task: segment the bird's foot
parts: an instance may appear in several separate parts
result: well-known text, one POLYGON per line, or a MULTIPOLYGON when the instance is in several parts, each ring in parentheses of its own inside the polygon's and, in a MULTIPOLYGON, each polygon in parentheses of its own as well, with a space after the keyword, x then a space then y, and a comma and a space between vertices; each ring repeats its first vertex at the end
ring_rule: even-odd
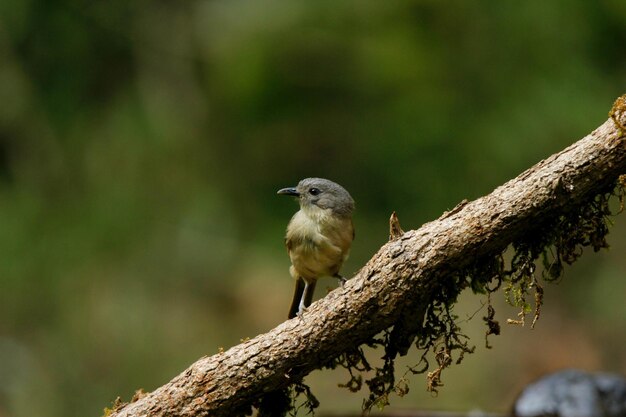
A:
POLYGON ((337 275, 333 276, 338 280, 340 287, 342 287, 342 289, 347 281, 347 279, 342 276, 337 274, 337 275))
POLYGON ((309 308, 302 306, 300 306, 300 307, 297 313, 296 312, 296 317, 299 317, 297 318, 302 319, 303 315, 307 310, 309 308))

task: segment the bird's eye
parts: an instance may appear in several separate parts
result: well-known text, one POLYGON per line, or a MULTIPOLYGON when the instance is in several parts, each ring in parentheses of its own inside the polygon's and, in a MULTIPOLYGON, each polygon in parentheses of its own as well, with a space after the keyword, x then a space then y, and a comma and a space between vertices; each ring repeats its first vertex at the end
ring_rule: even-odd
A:
POLYGON ((317 188, 313 187, 309 189, 309 193, 314 196, 319 195, 321 191, 317 188))

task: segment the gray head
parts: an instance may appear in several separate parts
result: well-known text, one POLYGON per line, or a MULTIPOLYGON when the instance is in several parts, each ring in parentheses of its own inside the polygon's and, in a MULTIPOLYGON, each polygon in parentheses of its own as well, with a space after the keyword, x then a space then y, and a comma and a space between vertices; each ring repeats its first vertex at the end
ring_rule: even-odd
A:
POLYGON ((277 194, 295 196, 299 198, 300 205, 303 209, 312 206, 316 206, 322 209, 331 209, 335 215, 350 216, 354 208, 354 201, 346 189, 338 184, 329 180, 320 178, 307 178, 300 181, 296 187, 280 189, 277 194))

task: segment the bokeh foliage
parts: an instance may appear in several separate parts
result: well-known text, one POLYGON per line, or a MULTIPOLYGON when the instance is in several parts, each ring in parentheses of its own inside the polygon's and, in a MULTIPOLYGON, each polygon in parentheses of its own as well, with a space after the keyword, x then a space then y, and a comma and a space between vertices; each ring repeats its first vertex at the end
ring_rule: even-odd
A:
MULTIPOLYGON (((562 148, 599 125, 626 84, 626 6, 620 0, 535 2, 333 1, 274 0, 96 2, 7 0, 0 2, 0 416, 96 415, 118 395, 129 398, 135 389, 158 387, 198 357, 273 327, 284 319, 291 291, 281 233, 296 205, 275 196, 275 191, 307 176, 324 176, 343 184, 357 200, 357 239, 345 274, 353 272, 386 240, 388 215, 396 209, 405 228, 415 228, 464 199, 480 196, 532 164, 562 148)), ((626 356, 618 349, 626 327, 623 311, 626 233, 620 218, 608 239, 615 250, 593 257, 571 272, 572 279, 545 297, 559 300, 553 308, 556 324, 546 318, 547 337, 558 328, 585 347, 564 363, 530 357, 519 368, 501 369, 497 357, 467 370, 487 388, 481 390, 459 383, 459 394, 426 403, 422 396, 405 401, 404 406, 504 408, 505 386, 558 364, 626 370, 626 356), (596 330, 606 319, 614 324, 609 331, 596 330)), ((325 410, 341 409, 334 378, 317 376, 325 410)), ((517 347, 496 339, 492 355, 517 347)))

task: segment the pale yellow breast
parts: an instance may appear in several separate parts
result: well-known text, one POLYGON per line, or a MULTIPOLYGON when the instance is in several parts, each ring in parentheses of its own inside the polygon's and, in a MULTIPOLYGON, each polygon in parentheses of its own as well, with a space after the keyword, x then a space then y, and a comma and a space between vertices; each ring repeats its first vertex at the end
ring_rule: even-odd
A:
POLYGON ((337 274, 343 262, 347 259, 353 237, 353 228, 351 219, 333 216, 331 210, 323 210, 316 207, 312 209, 298 211, 293 217, 287 229, 286 241, 292 264, 291 272, 294 278, 299 276, 307 280, 314 280, 322 276, 331 276, 337 274))

